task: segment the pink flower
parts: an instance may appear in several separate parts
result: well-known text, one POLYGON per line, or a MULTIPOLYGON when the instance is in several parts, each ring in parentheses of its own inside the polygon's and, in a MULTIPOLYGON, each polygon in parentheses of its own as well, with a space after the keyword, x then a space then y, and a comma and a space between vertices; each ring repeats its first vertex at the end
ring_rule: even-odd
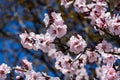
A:
POLYGON ((98 53, 97 53, 93 51, 87 51, 86 53, 88 61, 91 63, 96 62, 97 61, 99 56, 98 53))
POLYGON ((52 24, 54 25, 51 25, 47 32, 53 37, 61 38, 62 37, 66 34, 67 30, 67 26, 65 25, 58 25, 52 24))
POLYGON ((106 79, 109 80, 117 80, 115 79, 116 77, 116 70, 115 72, 114 68, 109 68, 106 75, 106 79))
POLYGON ((101 79, 99 80, 117 80, 116 77, 117 74, 115 70, 114 69, 114 68, 107 66, 103 66, 101 67, 97 67, 96 70, 97 77, 101 79))
POLYGON ((48 34, 50 33, 46 33, 44 36, 44 34, 36 35, 37 41, 39 46, 39 50, 40 48, 43 52, 47 52, 52 49, 55 48, 55 45, 51 43, 54 41, 54 37, 52 37, 48 34))
POLYGON ((101 44, 100 42, 96 47, 96 50, 97 48, 100 53, 103 52, 112 52, 113 51, 113 47, 112 44, 107 42, 108 41, 103 40, 101 44))
POLYGON ((60 13, 52 12, 51 15, 52 16, 54 20, 54 24, 59 25, 63 25, 64 22, 62 18, 60 13))
POLYGON ((113 62, 114 63, 116 59, 114 55, 103 53, 102 52, 103 62, 104 63, 105 63, 109 66, 113 66, 113 62))
POLYGON ((101 6, 107 7, 107 2, 104 0, 93 0, 93 2, 97 2, 94 4, 101 6))
POLYGON ((56 61, 55 65, 56 69, 59 69, 63 74, 67 74, 72 72, 74 69, 71 64, 72 60, 70 56, 69 55, 65 55, 63 56, 62 56, 56 59, 56 61))
POLYGON ((74 80, 89 80, 89 77, 87 73, 85 68, 84 67, 80 69, 79 69, 75 72, 76 74, 76 79, 74 80))
POLYGON ((86 0, 75 0, 74 5, 76 11, 78 12, 85 13, 83 12, 88 12, 89 10, 86 4, 86 0))
POLYGON ((46 80, 44 76, 41 76, 43 75, 39 72, 35 73, 37 72, 32 71, 30 72, 25 73, 26 79, 27 80, 46 80))
POLYGON ((64 5, 66 7, 64 8, 68 8, 73 2, 72 0, 61 0, 61 5, 64 5))
POLYGON ((77 36, 72 36, 68 42, 67 41, 67 45, 70 47, 70 51, 75 53, 76 54, 77 54, 82 51, 84 51, 84 49, 87 45, 85 41, 80 35, 75 35, 77 36))
POLYGON ((0 80, 1 80, 5 79, 7 74, 10 73, 10 67, 3 63, 3 64, 0 65, 0 80))
POLYGON ((48 53, 49 56, 56 59, 61 58, 59 57, 63 56, 63 53, 60 51, 56 51, 56 49, 51 49, 48 53))
POLYGON ((63 20, 60 13, 52 12, 49 14, 45 14, 45 17, 43 21, 45 22, 46 28, 51 22, 50 23, 51 19, 53 21, 52 25, 53 23, 57 25, 62 25, 64 21, 63 20))
POLYGON ((96 77, 98 78, 102 76, 103 74, 102 73, 103 71, 101 67, 97 67, 96 70, 96 77))
POLYGON ((118 15, 116 16, 112 16, 114 17, 110 20, 109 21, 109 25, 108 23, 109 27, 109 31, 113 34, 116 35, 120 35, 120 24, 119 19, 120 21, 120 16, 118 15))
POLYGON ((72 65, 75 69, 78 69, 82 67, 84 67, 85 64, 86 64, 87 61, 87 57, 86 54, 82 54, 82 55, 80 54, 76 56, 76 58, 75 59, 78 59, 72 65), (80 56, 80 58, 78 58, 80 56), (81 56, 80 55, 81 55, 81 56))
POLYGON ((35 33, 31 32, 29 34, 25 31, 26 32, 19 35, 21 39, 21 44, 22 44, 24 48, 31 49, 33 49, 35 42, 35 33))
POLYGON ((100 17, 95 20, 95 22, 98 28, 99 28, 98 31, 101 32, 99 29, 104 29, 108 28, 108 25, 112 23, 110 23, 111 16, 109 12, 105 13, 102 13, 100 17))
POLYGON ((32 63, 27 60, 28 59, 23 59, 21 63, 22 64, 22 68, 26 69, 24 70, 30 70, 28 71, 32 70, 32 63))

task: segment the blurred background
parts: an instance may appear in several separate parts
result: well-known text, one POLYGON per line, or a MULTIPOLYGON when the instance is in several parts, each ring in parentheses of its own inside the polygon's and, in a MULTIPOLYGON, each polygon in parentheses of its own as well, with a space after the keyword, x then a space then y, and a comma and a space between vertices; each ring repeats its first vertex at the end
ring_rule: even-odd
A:
MULTIPOLYGON (((55 69, 54 64, 55 60, 53 60, 45 54, 40 50, 39 51, 29 50, 23 48, 20 42, 19 34, 27 30, 30 32, 35 32, 36 34, 43 33, 46 31, 45 25, 43 22, 45 12, 46 13, 51 9, 61 14, 65 22, 65 23, 68 27, 68 31, 67 35, 70 36, 76 33, 77 33, 83 36, 84 39, 86 40, 89 47, 92 47, 98 43, 101 38, 105 38, 111 40, 111 38, 105 37, 108 35, 100 36, 99 36, 98 32, 96 32, 90 24, 90 20, 86 20, 83 15, 76 12, 72 5, 70 8, 66 9, 62 6, 60 4, 60 0, 0 0, 0 64, 5 63, 12 67, 17 66, 15 65, 20 65, 22 59, 26 58, 29 61, 33 63, 33 67, 35 71, 40 72, 46 72, 48 75, 53 76, 57 76, 61 78, 62 80, 63 76, 59 71, 55 69)), ((115 0, 113 5, 114 7, 118 0, 115 0)), ((63 42, 65 42, 69 39, 65 38, 65 40, 63 37, 63 42)), ((89 1, 91 0, 87 0, 89 1)))

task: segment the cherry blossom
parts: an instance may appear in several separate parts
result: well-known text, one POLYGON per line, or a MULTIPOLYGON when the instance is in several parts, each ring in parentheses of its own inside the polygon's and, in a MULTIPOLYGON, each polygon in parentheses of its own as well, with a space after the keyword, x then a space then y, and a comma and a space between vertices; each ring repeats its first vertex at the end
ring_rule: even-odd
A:
POLYGON ((65 25, 57 25, 53 24, 53 26, 52 24, 48 30, 48 32, 51 36, 59 38, 63 37, 66 33, 67 31, 67 26, 65 25))
POLYGON ((62 18, 60 13, 52 12, 51 15, 52 16, 54 20, 54 24, 59 25, 63 25, 64 21, 62 18))
POLYGON ((54 44, 52 44, 52 43, 54 39, 54 38, 50 36, 50 35, 46 33, 46 34, 35 35, 37 36, 37 41, 39 45, 39 50, 40 48, 43 52, 47 52, 51 49, 54 48, 54 44))
POLYGON ((76 71, 76 74, 77 76, 75 80, 89 80, 89 77, 85 69, 86 68, 81 68, 81 69, 76 71))
POLYGON ((120 18, 117 14, 117 16, 114 15, 113 17, 109 22, 109 30, 112 34, 116 35, 120 35, 120 21, 119 23, 120 18))
POLYGON ((17 78, 16 79, 18 80, 22 78, 24 76, 25 76, 25 80, 61 80, 57 77, 51 77, 46 74, 47 73, 39 72, 35 72, 32 68, 32 63, 27 60, 28 59, 24 59, 23 58, 21 67, 19 66, 17 66, 14 68, 16 73, 19 75, 15 77, 17 78), (27 68, 28 66, 29 68, 30 69, 27 68))
POLYGON ((54 23, 54 24, 58 25, 62 25, 64 22, 62 18, 60 13, 52 12, 49 14, 45 14, 45 17, 43 21, 44 21, 47 28, 49 24, 50 24, 50 25, 54 23))
POLYGON ((59 69, 63 74, 67 74, 73 71, 75 69, 73 68, 72 68, 71 64, 72 60, 70 56, 69 55, 65 55, 63 56, 62 56, 58 59, 57 60, 55 64, 56 69, 59 69))
POLYGON ((81 57, 80 55, 79 59, 77 55, 76 58, 78 60, 74 61, 73 62, 72 66, 76 69, 78 69, 84 67, 85 64, 86 66, 87 59, 87 55, 86 54, 82 54, 82 56, 80 53, 81 57))
POLYGON ((25 31, 26 32, 19 35, 21 39, 21 44, 22 44, 24 48, 31 49, 33 48, 33 45, 35 41, 33 37, 33 35, 36 35, 32 32, 29 33, 29 34, 25 31))
POLYGON ((109 66, 105 66, 105 65, 101 67, 97 67, 96 70, 97 77, 101 79, 99 80, 119 80, 120 78, 118 77, 120 77, 119 73, 120 75, 119 71, 115 71, 115 69, 109 66))
POLYGON ((98 28, 104 29, 108 28, 108 24, 110 24, 110 19, 111 19, 109 11, 108 13, 102 13, 100 17, 95 20, 95 22, 98 28))
POLYGON ((113 68, 109 68, 107 72, 106 77, 108 80, 117 80, 115 79, 116 77, 116 72, 113 68))
POLYGON ((40 72, 35 73, 37 72, 32 71, 30 72, 29 72, 25 74, 26 76, 26 80, 46 80, 45 77, 44 78, 40 72))
POLYGON ((109 43, 105 40, 103 40, 101 44, 100 42, 96 47, 96 50, 97 48, 99 52, 112 52, 113 51, 113 47, 111 43, 109 43))
POLYGON ((11 72, 9 71, 11 70, 9 66, 6 64, 4 63, 0 65, 0 80, 5 79, 7 76, 6 75, 11 72))
POLYGON ((87 17, 91 19, 91 24, 95 24, 96 19, 100 17, 101 15, 105 13, 106 9, 104 7, 97 5, 95 5, 93 9, 92 7, 92 11, 91 11, 89 16, 87 17))
POLYGON ((103 62, 110 66, 113 66, 113 62, 114 63, 116 59, 114 55, 103 53, 102 52, 103 62))
POLYGON ((56 49, 52 49, 48 52, 48 56, 53 57, 51 58, 55 59, 53 58, 58 59, 62 56, 63 56, 63 53, 60 51, 56 51, 56 49))
POLYGON ((67 8, 73 3, 73 0, 61 0, 61 5, 64 5, 66 9, 67 8))
POLYGON ((75 53, 76 54, 77 54, 82 51, 84 51, 84 49, 87 45, 83 38, 79 35, 75 35, 77 36, 72 36, 68 42, 67 41, 67 45, 70 47, 70 51, 75 53))
POLYGON ((83 13, 84 12, 88 12, 89 10, 86 4, 86 0, 75 0, 74 5, 76 11, 79 12, 83 13))
POLYGON ((21 63, 22 64, 22 68, 26 70, 32 70, 32 63, 27 60, 28 59, 23 59, 21 63))
POLYGON ((97 53, 93 51, 87 51, 86 53, 88 61, 91 63, 96 62, 97 61, 99 56, 98 53, 97 53))

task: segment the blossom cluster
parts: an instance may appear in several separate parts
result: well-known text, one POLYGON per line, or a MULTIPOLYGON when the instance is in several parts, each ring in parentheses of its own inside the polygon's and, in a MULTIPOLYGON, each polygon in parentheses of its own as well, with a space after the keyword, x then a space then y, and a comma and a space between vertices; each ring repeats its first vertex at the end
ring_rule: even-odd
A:
POLYGON ((97 30, 98 31, 99 31, 101 35, 105 34, 103 31, 104 29, 109 31, 110 34, 120 36, 120 18, 119 14, 115 13, 112 11, 110 11, 108 10, 109 6, 107 1, 105 0, 92 0, 92 2, 88 4, 87 4, 86 0, 75 0, 74 4, 73 1, 73 0, 72 1, 66 0, 61 0, 61 4, 65 6, 65 7, 67 6, 69 7, 73 2, 74 7, 77 12, 82 13, 87 16, 86 17, 86 18, 91 19, 91 23, 97 30))
MULTIPOLYGON (((46 33, 35 34, 34 32, 29 32, 25 31, 25 32, 20 34, 21 43, 24 48, 36 50, 41 50, 45 53, 48 53, 48 56, 56 60, 55 64, 55 68, 57 69, 65 75, 64 80, 91 80, 91 77, 88 72, 90 72, 86 69, 86 65, 96 64, 98 66, 93 69, 94 68, 92 68, 94 75, 92 74, 94 78, 94 80, 119 80, 120 78, 120 70, 118 69, 120 66, 116 66, 113 64, 117 61, 116 60, 120 58, 119 55, 112 55, 115 54, 119 54, 120 52, 120 48, 116 47, 114 47, 111 43, 104 40, 97 44, 93 49, 89 47, 88 47, 87 43, 84 38, 80 35, 79 34, 73 35, 65 43, 61 43, 61 38, 66 37, 67 29, 67 25, 65 25, 60 13, 57 13, 53 11, 49 11, 51 12, 46 13, 43 21, 45 22, 45 26, 47 27, 46 33), (60 49, 65 47, 65 50, 60 49), (56 40, 58 40, 58 43, 56 43, 56 40), (62 44, 62 46, 58 45, 62 44), (71 54, 73 55, 75 56, 71 56, 71 54)), ((113 35, 120 35, 120 29, 119 31, 120 23, 120 16, 118 15, 113 14, 113 16, 111 16, 112 14, 106 9, 109 7, 106 1, 104 0, 92 0, 92 2, 88 4, 87 5, 86 0, 74 0, 76 1, 70 0, 61 0, 61 5, 63 5, 67 8, 73 3, 74 6, 76 11, 85 14, 85 17, 91 19, 91 24, 102 34, 104 33, 103 30, 107 30, 113 35)), ((48 74, 39 72, 35 72, 32 67, 32 63, 30 62, 26 59, 24 59, 21 64, 21 66, 17 66, 13 68, 9 67, 5 64, 1 64, 0 67, 0 79, 4 79, 6 78, 6 74, 10 74, 10 70, 14 69, 15 71, 18 75, 15 79, 19 80, 25 77, 26 80, 61 80, 57 77, 51 77, 46 75, 48 74)))
MULTIPOLYGON (((113 63, 120 57, 109 54, 109 53, 116 52, 114 53, 119 53, 119 48, 113 47, 111 43, 109 43, 105 40, 98 44, 94 50, 92 50, 89 48, 87 48, 87 44, 85 40, 79 34, 71 36, 69 40, 65 44, 69 49, 66 56, 63 52, 64 51, 57 50, 56 46, 58 45, 56 44, 55 43, 55 39, 58 38, 60 39, 61 37, 65 36, 67 30, 66 29, 66 25, 62 22, 64 22, 60 15, 60 13, 51 12, 50 14, 45 14, 45 18, 44 20, 46 27, 50 26, 45 34, 36 34, 32 32, 28 33, 27 32, 20 34, 21 42, 24 48, 37 50, 39 49, 43 51, 44 52, 48 53, 48 54, 51 58, 55 58, 56 60, 55 64, 55 68, 61 71, 65 76, 65 80, 83 80, 81 79, 89 80, 89 76, 85 68, 86 63, 87 64, 94 63, 98 63, 99 65, 103 63, 105 64, 101 66, 100 65, 97 69, 96 67, 96 72, 97 78, 102 79, 100 80, 105 80, 114 79, 112 78, 115 77, 119 77, 119 75, 116 75, 120 72, 119 71, 115 71, 115 69, 111 67, 113 66, 113 63), (105 69, 101 67, 108 67, 112 68, 114 71, 112 72, 114 73, 109 76, 112 76, 114 77, 110 77, 106 74, 108 73, 98 73, 97 70, 99 67, 102 71, 103 70, 105 69), (60 31, 63 29, 62 36, 59 36, 60 33, 58 28, 53 29, 53 25, 54 27, 58 26, 62 26, 61 30, 60 31), (76 56, 77 54, 76 58, 74 58, 69 54, 70 52, 75 54, 76 56), (104 77, 102 77, 98 75, 103 74, 106 76, 104 77), (30 48, 29 48, 29 44, 31 44, 30 48), (25 35, 28 35, 26 38, 25 35), (54 13, 54 17, 53 15, 52 13, 54 13), (102 60, 101 58, 102 55, 102 60), (26 40, 27 38, 27 42, 26 40)), ((119 78, 114 78, 116 80, 119 78)))
POLYGON ((44 52, 49 52, 49 50, 54 49, 55 45, 54 46, 53 42, 55 39, 56 38, 60 38, 64 36, 66 34, 67 30, 67 26, 64 24, 62 23, 64 22, 62 18, 60 13, 51 12, 50 14, 45 14, 45 15, 44 21, 47 27, 49 24, 49 28, 45 34, 41 33, 42 34, 36 34, 32 32, 28 33, 27 32, 20 34, 21 42, 21 43, 25 48, 37 50, 39 49, 43 51, 44 52))
POLYGON ((12 69, 14 69, 17 75, 16 78, 16 80, 19 80, 24 79, 25 76, 25 80, 61 80, 57 77, 49 77, 46 73, 40 72, 35 72, 32 67, 32 63, 27 60, 28 59, 23 59, 21 63, 21 66, 17 66, 13 68, 9 67, 6 63, 5 65, 4 63, 0 65, 0 80, 5 80, 7 74, 9 74, 12 69))

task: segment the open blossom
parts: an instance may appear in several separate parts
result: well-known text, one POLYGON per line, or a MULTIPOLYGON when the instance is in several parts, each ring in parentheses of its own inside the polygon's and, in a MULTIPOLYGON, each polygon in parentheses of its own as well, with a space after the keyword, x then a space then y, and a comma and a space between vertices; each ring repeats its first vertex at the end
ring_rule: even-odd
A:
POLYGON ((66 9, 67 8, 73 3, 73 0, 61 0, 61 5, 64 5, 66 9))
POLYGON ((58 68, 63 74, 67 74, 73 71, 74 69, 71 64, 72 60, 70 56, 69 55, 66 55, 62 56, 56 60, 55 66, 57 70, 58 68))
POLYGON ((22 64, 22 68, 26 70, 32 70, 32 63, 27 60, 28 59, 23 59, 21 63, 22 64))
POLYGON ((52 37, 47 33, 45 34, 36 35, 39 46, 39 50, 40 48, 43 52, 47 52, 51 49, 55 47, 55 45, 51 43, 54 41, 54 37, 52 37))
POLYGON ((101 67, 97 67, 96 70, 97 77, 96 75, 97 79, 98 78, 102 76, 103 74, 102 73, 103 71, 101 67))
POLYGON ((47 32, 53 37, 61 38, 62 37, 66 34, 67 30, 67 26, 63 24, 64 25, 58 25, 52 24, 54 25, 51 25, 47 32))
POLYGON ((103 58, 103 63, 104 63, 109 66, 113 66, 113 62, 114 63, 116 59, 114 55, 110 54, 102 53, 101 54, 103 58))
MULTIPOLYGON (((24 77, 25 77, 25 80, 61 80, 57 77, 51 77, 47 75, 48 74, 41 72, 43 73, 37 72, 35 72, 32 68, 32 63, 27 60, 28 59, 24 59, 23 58, 21 67, 19 66, 17 66, 14 68, 16 73, 19 75, 15 77, 17 78, 16 79, 18 80, 24 77)), ((0 79, 1 80, 1 77, 0 79)))
POLYGON ((107 6, 107 2, 104 0, 92 0, 96 5, 102 6, 106 7, 107 6), (95 2, 96 2, 97 3, 95 3, 95 2))
POLYGON ((109 43, 105 40, 103 40, 101 44, 100 42, 96 47, 96 50, 97 48, 99 52, 112 52, 113 51, 113 47, 111 43, 109 43))
POLYGON ((106 75, 106 79, 111 80, 117 80, 115 79, 116 77, 116 72, 114 68, 109 68, 106 75))
POLYGON ((108 66, 101 66, 103 67, 98 67, 96 68, 96 72, 97 78, 99 78, 101 80, 107 80, 109 79, 105 79, 107 72, 109 68, 108 66))
POLYGON ((60 13, 52 12, 51 15, 52 16, 54 20, 54 24, 59 25, 63 25, 64 20, 62 18, 60 13))
POLYGON ((85 41, 80 35, 75 35, 77 36, 72 36, 68 42, 67 41, 67 45, 70 47, 70 51, 75 53, 76 54, 82 51, 84 51, 84 49, 87 45, 85 41))
POLYGON ((101 15, 105 13, 106 10, 107 9, 103 7, 98 5, 95 5, 92 9, 89 16, 87 17, 90 18, 92 20, 91 23, 91 24, 95 24, 96 19, 100 17, 101 15))
POLYGON ((107 13, 102 13, 100 17, 95 20, 95 24, 96 22, 97 27, 103 29, 108 28, 108 25, 110 21, 111 17, 111 16, 109 12, 107 13))
POLYGON ((74 80, 89 80, 89 77, 84 67, 82 68, 77 70, 75 74, 76 74, 76 79, 74 80))
POLYGON ((25 31, 26 32, 19 35, 21 39, 21 43, 24 48, 38 50, 39 48, 39 47, 37 39, 36 34, 32 32, 28 33, 25 31))
POLYGON ((33 45, 35 41, 33 37, 33 35, 36 35, 32 32, 29 33, 29 35, 26 31, 25 33, 23 33, 19 35, 21 39, 21 44, 22 44, 24 48, 31 49, 33 48, 33 45))
POLYGON ((45 22, 46 28, 50 23, 50 25, 54 23, 54 24, 58 25, 62 25, 64 22, 62 18, 60 13, 52 12, 49 14, 45 14, 45 17, 43 21, 45 22))
POLYGON ((109 20, 109 24, 107 25, 109 25, 109 29, 110 33, 114 34, 115 35, 120 35, 120 16, 119 15, 115 16, 115 14, 111 20, 109 20))
POLYGON ((78 69, 82 67, 84 67, 85 63, 86 65, 87 60, 87 56, 85 54, 81 54, 83 55, 79 54, 76 58, 77 60, 71 65, 75 68, 78 69), (80 57, 79 59, 78 57, 79 55, 82 55, 80 57))
POLYGON ((99 56, 98 53, 97 53, 93 51, 87 51, 86 53, 88 61, 91 63, 96 62, 97 61, 99 56))
POLYGON ((0 80, 5 79, 7 74, 10 73, 10 67, 6 65, 8 64, 4 64, 4 63, 0 65, 0 80))
POLYGON ((63 53, 60 51, 56 51, 56 49, 52 49, 48 52, 48 56, 49 56, 56 59, 61 58, 59 57, 63 56, 63 53))
POLYGON ((101 67, 97 67, 96 70, 97 77, 101 79, 99 80, 117 80, 116 77, 117 74, 115 70, 114 69, 114 68, 107 66, 103 66, 101 67))
POLYGON ((61 80, 57 77, 50 77, 46 75, 48 74, 44 73, 43 73, 32 71, 29 72, 29 71, 25 73, 26 78, 24 79, 27 80, 61 80))
POLYGON ((24 80, 46 80, 44 76, 41 76, 43 75, 39 72, 35 73, 37 72, 32 71, 30 72, 25 73, 26 79, 24 80))
POLYGON ((20 34, 21 41, 21 45, 22 44, 24 48, 37 50, 40 49, 44 52, 48 52, 51 48, 54 48, 54 44, 50 43, 53 42, 55 38, 51 36, 50 35, 49 33, 43 34, 36 34, 32 32, 29 33, 29 34, 25 32, 25 33, 20 34))
POLYGON ((76 11, 78 12, 85 13, 83 12, 88 12, 89 10, 86 4, 86 0, 75 0, 74 5, 76 11))

